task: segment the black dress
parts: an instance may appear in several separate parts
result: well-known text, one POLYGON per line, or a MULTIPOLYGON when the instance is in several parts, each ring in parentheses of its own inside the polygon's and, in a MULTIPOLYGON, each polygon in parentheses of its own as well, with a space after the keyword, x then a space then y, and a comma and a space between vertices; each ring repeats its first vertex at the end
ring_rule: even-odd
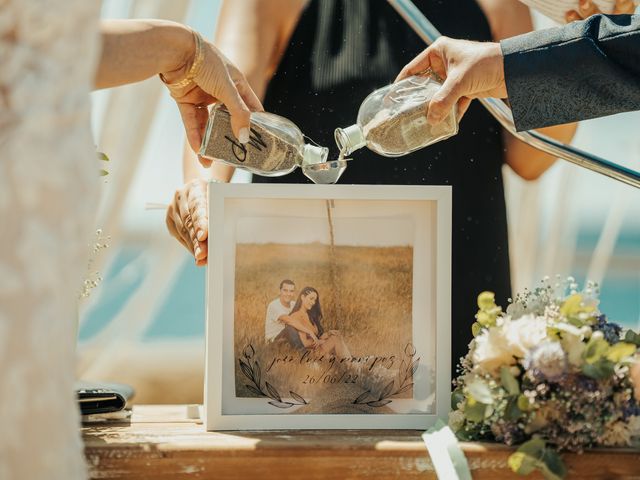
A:
MULTIPOLYGON (((504 304, 510 293, 510 279, 506 213, 501 169, 503 164, 503 145, 500 125, 475 101, 462 121, 458 136, 400 158, 386 158, 364 149, 355 152, 340 184, 453 185, 452 306, 452 367, 466 353, 477 308, 476 297, 483 290, 495 291, 497 302, 504 304)), ((265 110, 290 118, 307 135, 321 145, 331 147, 330 159, 338 156, 333 135, 335 127, 345 127, 354 124, 361 101, 372 91, 391 82, 403 66, 426 46, 384 0, 312 0, 302 15, 276 72, 268 87, 264 103, 265 110)), ((478 40, 491 40, 490 28, 480 7, 472 0, 416 1, 417 5, 445 36, 478 40)), ((299 169, 287 176, 272 178, 253 176, 254 183, 308 183, 299 169)))

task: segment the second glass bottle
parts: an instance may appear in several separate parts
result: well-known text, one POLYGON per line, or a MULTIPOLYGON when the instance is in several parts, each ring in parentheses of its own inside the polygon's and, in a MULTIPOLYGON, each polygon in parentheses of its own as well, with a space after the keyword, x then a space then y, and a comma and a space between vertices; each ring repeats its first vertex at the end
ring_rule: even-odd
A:
POLYGON ((388 85, 371 93, 362 103, 357 116, 357 123, 348 127, 335 129, 335 140, 340 151, 345 155, 349 155, 356 150, 365 147, 383 156, 392 157, 402 156, 457 134, 458 126, 456 107, 439 124, 432 126, 427 121, 428 108, 430 101, 441 85, 434 75, 430 75, 409 77, 397 83, 388 85))

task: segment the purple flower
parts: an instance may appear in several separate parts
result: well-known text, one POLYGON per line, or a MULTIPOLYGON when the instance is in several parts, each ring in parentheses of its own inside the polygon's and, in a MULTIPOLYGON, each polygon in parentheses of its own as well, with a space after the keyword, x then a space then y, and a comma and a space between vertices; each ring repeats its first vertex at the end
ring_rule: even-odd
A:
POLYGON ((608 343, 612 345, 620 341, 620 335, 622 331, 622 327, 616 323, 607 321, 606 315, 600 315, 597 319, 597 323, 593 325, 593 329, 597 331, 602 331, 604 338, 608 343))
POLYGON ((622 410, 622 418, 626 420, 630 417, 635 416, 640 416, 640 406, 633 399, 626 403, 622 410))
POLYGON ((577 385, 578 389, 583 391, 592 392, 597 390, 599 386, 597 380, 583 375, 577 376, 577 385))

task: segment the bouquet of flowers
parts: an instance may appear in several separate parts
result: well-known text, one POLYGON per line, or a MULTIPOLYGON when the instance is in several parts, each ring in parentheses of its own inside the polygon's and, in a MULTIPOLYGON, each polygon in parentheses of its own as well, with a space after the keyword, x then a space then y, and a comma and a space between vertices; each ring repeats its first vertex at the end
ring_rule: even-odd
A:
POLYGON ((479 310, 472 328, 474 337, 468 354, 462 361, 454 387, 449 424, 460 440, 492 440, 511 445, 522 444, 509 459, 509 465, 514 472, 525 475, 536 469, 540 469, 546 478, 563 478, 566 471, 558 452, 567 451, 580 452, 585 448, 596 446, 631 446, 640 435, 640 392, 634 394, 634 379, 640 372, 637 361, 640 336, 631 330, 624 332, 620 326, 609 321, 598 309, 599 288, 590 282, 580 293, 573 278, 552 283, 547 277, 539 288, 517 295, 504 312, 495 303, 493 293, 485 292, 478 297, 479 310))

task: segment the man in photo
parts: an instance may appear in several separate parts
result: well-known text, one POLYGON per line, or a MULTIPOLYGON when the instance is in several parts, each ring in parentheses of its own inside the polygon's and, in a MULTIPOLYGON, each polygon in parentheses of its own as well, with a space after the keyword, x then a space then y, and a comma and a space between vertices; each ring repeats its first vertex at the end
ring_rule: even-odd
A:
POLYGON ((292 329, 292 334, 297 331, 305 333, 309 336, 315 345, 319 342, 315 332, 308 326, 295 317, 290 317, 290 314, 295 305, 294 299, 296 290, 295 284, 292 280, 286 279, 280 282, 280 293, 278 297, 268 304, 265 322, 265 342, 270 343, 281 338, 287 339, 290 336, 284 331, 288 324, 292 329))
POLYGON ((273 342, 276 338, 284 329, 285 325, 281 319, 284 316, 288 316, 294 305, 295 289, 295 283, 291 280, 285 279, 280 282, 279 296, 270 303, 267 308, 265 323, 265 341, 269 343, 273 342))

